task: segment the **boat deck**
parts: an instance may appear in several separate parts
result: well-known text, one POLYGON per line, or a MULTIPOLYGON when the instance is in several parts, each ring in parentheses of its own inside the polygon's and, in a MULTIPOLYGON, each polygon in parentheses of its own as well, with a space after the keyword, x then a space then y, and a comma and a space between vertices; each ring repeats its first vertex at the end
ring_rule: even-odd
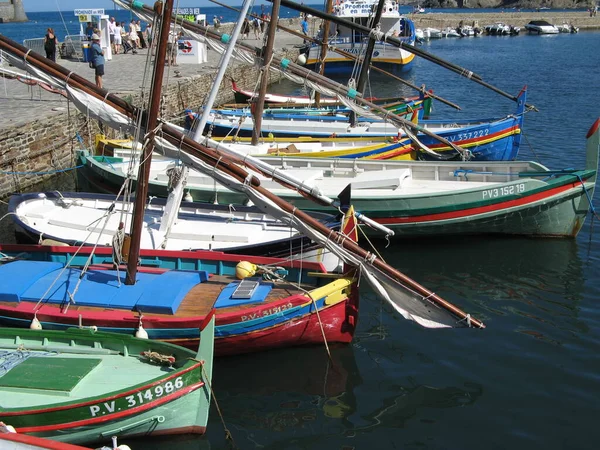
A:
MULTIPOLYGON (((54 350, 49 346, 47 351, 30 352, 32 356, 16 365, 0 378, 0 408, 30 407, 36 405, 50 405, 110 393, 164 375, 165 367, 144 361, 137 355, 127 357, 107 349, 87 349, 93 352, 82 359, 82 354, 88 351, 80 348, 81 353, 61 353, 59 346, 54 350), (23 379, 30 384, 36 372, 38 375, 35 389, 23 384, 23 379)), ((0 345, 0 356, 4 350, 14 354, 24 352, 15 348, 7 349, 0 345)), ((26 342, 21 349, 26 351, 28 347, 26 342)))

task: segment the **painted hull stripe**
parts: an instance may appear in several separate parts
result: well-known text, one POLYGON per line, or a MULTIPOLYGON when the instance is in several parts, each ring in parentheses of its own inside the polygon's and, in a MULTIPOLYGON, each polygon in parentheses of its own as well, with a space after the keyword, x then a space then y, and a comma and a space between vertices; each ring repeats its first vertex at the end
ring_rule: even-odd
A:
POLYGON ((581 188, 581 183, 576 182, 535 194, 531 194, 521 199, 517 199, 509 200, 494 204, 480 207, 469 208, 456 211, 433 214, 409 217, 400 217, 376 219, 378 223, 387 224, 401 224, 410 223, 427 222, 452 219, 481 214, 524 205, 548 198, 566 191, 573 189, 577 187, 581 188))
POLYGON ((164 404, 175 400, 196 390, 205 384, 201 382, 187 387, 167 396, 163 397, 158 400, 116 413, 78 421, 50 425, 18 428, 16 429, 18 433, 30 433, 54 431, 79 427, 84 426, 96 425, 137 415, 149 410, 153 409, 164 404))

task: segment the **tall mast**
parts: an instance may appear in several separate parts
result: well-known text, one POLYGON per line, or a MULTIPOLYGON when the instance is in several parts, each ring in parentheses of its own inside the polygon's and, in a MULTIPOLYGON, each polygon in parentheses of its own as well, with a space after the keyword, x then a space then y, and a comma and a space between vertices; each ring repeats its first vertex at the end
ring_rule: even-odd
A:
MULTIPOLYGON (((370 35, 368 41, 356 88, 358 92, 363 92, 367 79, 372 57, 372 55, 376 41, 374 37, 370 35)), ((386 0, 379 0, 373 21, 371 23, 371 28, 376 28, 379 24, 384 6, 386 0)), ((357 125, 357 116, 356 112, 352 110, 350 113, 350 122, 353 127, 357 125)))
POLYGON ((135 284, 136 280, 138 259, 139 255, 144 214, 149 184, 150 169, 152 153, 154 146, 154 131, 158 124, 158 119, 164 70, 164 62, 166 58, 167 41, 170 29, 173 4, 174 0, 165 0, 165 3, 157 1, 154 6, 156 16, 161 18, 159 35, 149 102, 149 109, 146 128, 147 132, 138 171, 136 192, 131 233, 131 241, 127 264, 126 284, 131 285, 135 284))
POLYGON ((259 94, 253 109, 254 125, 252 136, 252 145, 257 145, 259 140, 262 124, 262 118, 264 107, 264 102, 269 80, 269 69, 273 52, 274 41, 277 27, 276 24, 278 20, 280 7, 280 0, 273 0, 271 19, 269 23, 268 33, 266 45, 263 47, 262 54, 263 64, 259 94))
MULTIPOLYGON (((324 20, 323 22, 322 37, 321 35, 322 42, 320 52, 320 57, 319 74, 322 75, 324 74, 325 66, 325 61, 328 49, 330 26, 330 20, 324 20)), ((326 12, 330 14, 332 13, 332 8, 333 0, 327 0, 326 5, 326 12)), ((315 92, 315 103, 316 107, 320 107, 320 99, 321 95, 320 92, 315 92)))
POLYGON ((245 0, 242 7, 239 17, 231 36, 225 35, 221 36, 221 42, 229 44, 221 58, 218 71, 208 98, 205 103, 202 115, 193 136, 194 140, 199 141, 202 137, 209 115, 217 96, 219 88, 227 70, 229 62, 235 48, 237 40, 241 31, 244 22, 244 18, 249 10, 252 0, 245 0))

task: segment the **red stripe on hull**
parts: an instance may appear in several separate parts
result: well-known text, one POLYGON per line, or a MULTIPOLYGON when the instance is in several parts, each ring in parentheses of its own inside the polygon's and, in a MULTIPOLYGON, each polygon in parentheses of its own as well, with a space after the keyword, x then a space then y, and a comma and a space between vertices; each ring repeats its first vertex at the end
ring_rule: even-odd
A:
MULTIPOLYGON (((54 441, 47 439, 15 433, 0 433, 0 441, 8 441, 20 443, 27 445, 49 450, 90 450, 89 448, 61 442, 54 441)), ((0 448, 4 448, 4 445, 0 443, 0 448)))

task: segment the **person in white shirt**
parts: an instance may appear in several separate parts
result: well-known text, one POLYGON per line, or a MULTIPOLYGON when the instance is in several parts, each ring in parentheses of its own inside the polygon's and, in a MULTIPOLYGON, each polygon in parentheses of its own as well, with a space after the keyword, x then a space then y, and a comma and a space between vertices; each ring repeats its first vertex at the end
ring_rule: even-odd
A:
POLYGON ((177 66, 176 60, 177 58, 177 53, 178 49, 177 46, 178 34, 174 28, 171 28, 168 35, 167 44, 167 60, 166 62, 168 66, 177 66))
POLYGON ((133 53, 137 53, 136 49, 140 47, 139 37, 137 33, 137 26, 134 20, 132 20, 129 26, 129 35, 132 47, 133 47, 133 53))
POLYGON ((110 41, 112 52, 116 54, 117 52, 115 42, 115 29, 117 25, 115 22, 115 18, 111 17, 109 21, 108 26, 110 41))

